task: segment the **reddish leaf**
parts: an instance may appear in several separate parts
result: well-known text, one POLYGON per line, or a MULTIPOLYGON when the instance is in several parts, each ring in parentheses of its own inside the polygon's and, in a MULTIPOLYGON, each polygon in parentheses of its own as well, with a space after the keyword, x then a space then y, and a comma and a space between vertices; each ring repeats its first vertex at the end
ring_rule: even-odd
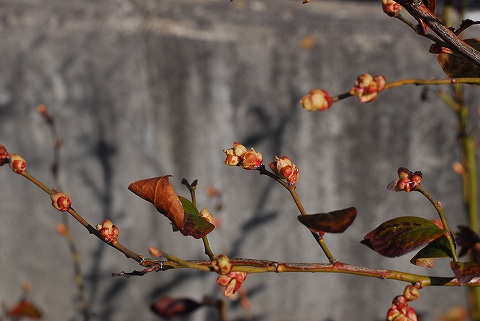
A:
POLYGON ((39 319, 43 316, 42 315, 40 311, 35 305, 30 302, 26 300, 22 300, 19 302, 8 311, 8 315, 13 318, 18 319, 26 317, 33 319, 39 319))
POLYGON ((164 215, 173 223, 175 227, 182 231, 184 226, 184 213, 182 205, 174 189, 170 184, 168 180, 169 176, 163 176, 161 177, 151 178, 137 181, 129 185, 128 189, 140 197, 152 203, 159 212, 164 215))
POLYGON ((164 297, 159 300, 151 304, 151 310, 156 314, 164 318, 173 318, 173 317, 186 315, 192 312, 202 305, 201 304, 189 299, 176 299, 169 297, 164 297))
POLYGON ((356 218, 357 212, 356 208, 351 207, 345 209, 333 211, 331 212, 306 215, 299 215, 298 220, 312 231, 317 232, 337 233, 341 233, 345 231, 353 222, 356 218))
POLYGON ((399 217, 385 222, 367 234, 361 242, 380 254, 387 257, 395 257, 403 255, 420 247, 446 234, 447 232, 428 220, 418 217, 409 216, 405 217, 399 217))
POLYGON ((444 235, 431 242, 425 247, 418 252, 410 261, 413 264, 419 266, 432 268, 434 265, 435 258, 440 258, 453 257, 452 251, 448 240, 444 235))
POLYGON ((464 284, 469 282, 472 279, 480 275, 480 265, 476 263, 470 262, 464 262, 466 263, 452 261, 451 264, 452 271, 453 271, 460 284, 464 284))
POLYGON ((174 230, 178 230, 185 236, 191 235, 195 238, 201 238, 211 232, 215 226, 201 217, 197 208, 191 202, 184 198, 177 195, 174 189, 170 184, 168 180, 169 176, 163 176, 161 177, 152 178, 137 181, 129 185, 128 189, 140 197, 152 203, 158 211, 167 217, 173 223, 174 230))

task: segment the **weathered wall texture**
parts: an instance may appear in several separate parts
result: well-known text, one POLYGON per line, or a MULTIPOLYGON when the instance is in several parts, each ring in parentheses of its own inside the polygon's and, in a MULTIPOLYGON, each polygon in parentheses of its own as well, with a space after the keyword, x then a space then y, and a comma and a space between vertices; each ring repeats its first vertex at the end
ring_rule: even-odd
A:
MULTIPOLYGON (((428 53, 429 43, 400 23, 384 15, 378 5, 314 1, 308 6, 289 0, 264 1, 190 0, 162 1, 19 1, 0 4, 0 143, 27 158, 29 171, 53 187, 49 166, 52 160, 51 136, 34 107, 44 102, 56 117, 59 135, 63 138, 61 178, 65 190, 72 195, 75 207, 93 225, 110 217, 120 228, 121 242, 144 255, 152 245, 183 258, 204 258, 201 242, 172 233, 169 223, 150 206, 127 190, 128 184, 142 178, 172 174, 177 191, 187 196, 178 179, 199 179, 199 206, 213 206, 204 193, 210 184, 223 192, 222 228, 210 235, 213 250, 233 256, 297 262, 327 262, 308 231, 296 221, 297 210, 284 189, 256 173, 225 167, 222 150, 238 141, 263 153, 267 163, 276 155, 288 154, 300 168, 298 191, 309 213, 356 206, 360 215, 345 235, 326 237, 334 255, 347 263, 425 273, 433 273, 408 264, 409 257, 386 260, 359 243, 365 234, 386 219, 406 214, 435 218, 433 209, 418 195, 388 192, 385 187, 395 177, 398 166, 424 171, 425 185, 443 204, 454 225, 463 222, 459 178, 452 173, 451 163, 459 158, 453 115, 431 91, 427 101, 421 101, 422 87, 402 87, 383 94, 374 103, 363 105, 355 99, 343 100, 326 113, 307 113, 297 101, 312 88, 321 87, 335 94, 347 91, 360 73, 384 74, 388 79, 444 77, 433 56, 428 53), (301 48, 300 41, 309 35, 316 41, 311 49, 301 48)), ((31 297, 44 311, 46 320, 80 320, 75 308, 72 266, 65 242, 54 232, 60 214, 51 208, 49 199, 42 191, 3 167, 0 172, 0 285, 0 301, 10 304, 20 295, 22 282, 32 283, 31 297)), ((273 274, 248 276, 245 286, 252 301, 251 311, 255 320, 383 320, 392 298, 403 290, 403 283, 334 274, 273 274)), ((138 269, 136 264, 88 234, 86 230, 72 221, 71 226, 78 247, 94 320, 157 320, 147 307, 155 299, 167 294, 201 299, 205 294, 221 297, 214 275, 185 271, 169 271, 130 279, 112 278, 110 273, 138 269)), ((414 307, 432 321, 447 306, 464 303, 464 289, 425 289, 414 307)), ((229 311, 230 320, 242 320, 240 305, 232 304, 229 311)), ((214 318, 199 311, 194 318, 201 321, 214 318)), ((449 274, 447 261, 438 263, 443 274, 449 274)), ((478 94, 468 93, 470 102, 478 101, 478 94)))

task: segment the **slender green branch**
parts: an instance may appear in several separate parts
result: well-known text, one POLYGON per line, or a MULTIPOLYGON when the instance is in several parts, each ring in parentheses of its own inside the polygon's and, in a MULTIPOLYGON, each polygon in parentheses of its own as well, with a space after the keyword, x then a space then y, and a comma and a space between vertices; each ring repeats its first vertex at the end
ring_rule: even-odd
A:
MULTIPOLYGON (((286 182, 282 179, 267 170, 263 164, 259 169, 260 174, 266 175, 279 183, 288 190, 298 208, 301 215, 307 215, 307 214, 297 194, 295 185, 291 185, 286 182)), ((333 263, 337 261, 330 251, 324 240, 323 235, 315 232, 311 231, 312 236, 313 236, 327 257, 330 263, 333 263)))
POLYGON ((455 249, 455 243, 454 241, 446 220, 441 203, 437 201, 425 190, 420 186, 422 185, 417 185, 414 189, 414 190, 419 192, 428 199, 433 206, 434 206, 438 213, 443 226, 443 229, 447 232, 445 236, 448 240, 450 247, 452 251, 453 260, 458 263, 458 258, 455 249))
MULTIPOLYGON (((420 287, 433 286, 480 286, 480 278, 475 278, 465 284, 461 284, 454 276, 449 277, 431 276, 409 273, 401 271, 382 269, 378 269, 354 265, 339 262, 331 263, 292 263, 240 258, 230 260, 234 264, 233 271, 252 273, 328 273, 339 273, 355 275, 366 277, 371 277, 394 280, 410 283, 418 283, 420 287)), ((193 260, 185 261, 181 260, 181 263, 170 260, 161 263, 163 271, 181 268, 187 268, 187 262, 194 264, 196 269, 212 272, 211 261, 197 261, 193 260)))

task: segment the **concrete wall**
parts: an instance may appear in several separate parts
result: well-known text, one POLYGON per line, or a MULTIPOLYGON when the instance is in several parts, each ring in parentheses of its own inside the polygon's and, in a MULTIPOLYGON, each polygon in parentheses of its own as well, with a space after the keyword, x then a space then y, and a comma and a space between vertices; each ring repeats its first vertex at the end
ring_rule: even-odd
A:
MULTIPOLYGON (((210 241, 214 251, 232 256, 298 262, 328 262, 306 229, 296 221, 297 210, 284 189, 256 173, 225 166, 223 150, 237 141, 262 152, 267 162, 287 153, 300 168, 299 194, 308 213, 323 212, 356 205, 359 212, 356 222, 344 235, 326 236, 334 256, 347 263, 449 276, 448 260, 439 263, 439 273, 409 265, 410 256, 386 260, 359 243, 365 234, 385 220, 399 215, 416 215, 435 219, 435 212, 420 195, 388 192, 385 186, 395 178, 397 167, 404 166, 424 172, 424 185, 443 205, 454 226, 464 222, 459 179, 450 168, 459 157, 454 114, 430 91, 427 101, 421 100, 422 88, 410 86, 383 93, 372 103, 364 105, 352 98, 341 102, 325 113, 307 113, 297 102, 309 90, 319 87, 336 94, 348 91, 359 73, 384 74, 388 79, 445 77, 428 50, 430 44, 399 22, 384 15, 376 3, 361 4, 317 1, 302 6, 300 0, 250 1, 235 0, 117 1, 39 1, 21 0, 0 5, 0 144, 28 158, 28 171, 49 185, 54 185, 49 169, 52 161, 52 138, 34 107, 43 102, 55 116, 58 132, 64 143, 61 152, 61 182, 79 212, 93 225, 109 218, 120 227, 120 242, 145 255, 151 245, 186 259, 204 259, 202 242, 171 233, 170 224, 148 204, 127 190, 128 184, 139 179, 173 173, 177 179, 172 181, 180 194, 188 194, 179 182, 181 178, 199 179, 198 199, 199 207, 216 205, 205 195, 207 185, 219 189, 223 196, 222 227, 211 234, 210 241), (306 35, 314 38, 313 48, 303 48, 300 44, 306 35)), ((0 172, 0 216, 0 301, 10 305, 19 297, 24 281, 32 284, 31 298, 44 310, 46 320, 81 320, 76 310, 72 266, 65 241, 54 232, 61 215, 51 208, 48 196, 4 166, 0 172)), ((253 320, 382 320, 394 296, 401 293, 404 283, 334 274, 271 274, 249 276, 246 282, 253 320)), ((82 226, 70 221, 79 252, 94 320, 157 320, 147 306, 162 295, 185 296, 201 299, 205 294, 222 297, 213 275, 187 271, 168 271, 130 279, 112 278, 110 273, 140 269, 136 263, 90 236, 82 226)), ((463 289, 426 289, 421 292, 421 300, 412 305, 431 321, 448 306, 465 303, 463 289)), ((234 301, 229 308, 229 320, 242 320, 243 310, 234 301)), ((190 319, 211 320, 215 317, 199 311, 190 319)), ((467 93, 472 106, 478 105, 478 93, 467 93)))

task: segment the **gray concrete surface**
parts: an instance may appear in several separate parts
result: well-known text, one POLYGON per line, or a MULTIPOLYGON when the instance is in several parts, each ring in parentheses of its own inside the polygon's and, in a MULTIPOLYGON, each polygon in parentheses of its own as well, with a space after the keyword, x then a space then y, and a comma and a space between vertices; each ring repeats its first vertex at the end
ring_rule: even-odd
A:
MULTIPOLYGON (((428 101, 421 100, 422 87, 396 88, 366 106, 353 99, 342 101, 326 113, 306 113, 297 103, 301 97, 316 86, 336 94, 347 91, 360 73, 384 74, 388 79, 444 77, 433 56, 428 53, 429 41, 418 37, 403 24, 384 15, 379 5, 316 1, 307 6, 292 0, 259 1, 195 0, 157 1, 20 1, 0 3, 0 144, 28 158, 28 171, 53 187, 49 166, 52 160, 51 136, 34 107, 44 102, 55 115, 59 134, 63 140, 61 178, 65 190, 72 196, 75 208, 93 225, 109 217, 119 226, 121 242, 144 255, 151 245, 186 259, 204 258, 201 242, 172 233, 168 222, 148 204, 127 190, 128 183, 144 178, 173 173, 176 191, 187 196, 178 179, 199 179, 199 206, 214 206, 205 193, 206 186, 214 186, 223 193, 222 226, 210 239, 214 251, 232 256, 299 262, 327 262, 311 235, 297 222, 295 206, 284 189, 258 174, 224 166, 222 150, 238 141, 263 153, 267 163, 275 155, 289 155, 300 168, 299 194, 308 212, 323 212, 356 205, 360 215, 345 235, 326 237, 334 255, 346 263, 449 276, 448 261, 438 262, 439 270, 433 272, 409 265, 410 256, 386 260, 359 243, 365 234, 383 221, 399 215, 417 215, 434 219, 434 211, 421 196, 387 192, 386 185, 394 178, 399 165, 424 172, 424 186, 441 201, 454 226, 463 222, 460 179, 451 171, 451 163, 459 159, 454 116, 431 89, 428 101), (308 50, 299 45, 305 36, 313 36, 314 46, 308 50)), ((20 294, 23 282, 32 283, 31 299, 43 309, 46 320, 81 320, 76 308, 72 266, 65 242, 54 232, 60 214, 51 208, 47 195, 3 166, 0 172, 0 216, 0 302, 11 305, 20 294)), ((404 283, 334 274, 271 274, 249 276, 245 284, 250 298, 253 320, 382 320, 394 296, 401 293, 404 283)), ((168 271, 130 279, 112 278, 110 273, 140 268, 90 235, 74 221, 70 226, 80 253, 93 320, 158 320, 147 308, 152 301, 164 295, 187 296, 200 300, 205 294, 222 297, 213 275, 187 271, 168 271)), ((428 320, 434 320, 448 306, 465 304, 463 289, 428 288, 413 306, 428 320)), ((243 320, 243 312, 238 303, 229 303, 229 320, 243 320)), ((187 320, 214 320, 214 315, 200 310, 187 320)), ((474 107, 478 104, 478 92, 470 91, 467 97, 474 107)))

